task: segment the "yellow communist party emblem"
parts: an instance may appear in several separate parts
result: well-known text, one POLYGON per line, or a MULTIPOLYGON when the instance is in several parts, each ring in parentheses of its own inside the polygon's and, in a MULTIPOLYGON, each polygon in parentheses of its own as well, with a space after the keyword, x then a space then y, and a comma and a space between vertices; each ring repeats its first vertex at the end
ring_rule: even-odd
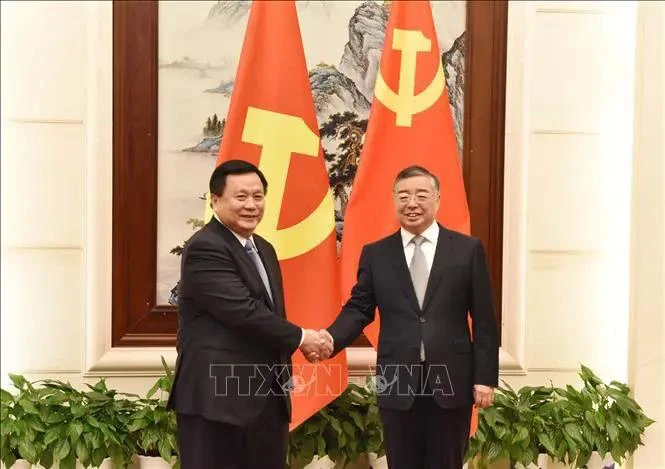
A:
POLYGON ((319 153, 319 138, 306 124, 302 118, 257 108, 249 107, 243 130, 242 141, 262 146, 259 168, 270 182, 270 189, 266 197, 266 207, 263 219, 257 228, 257 233, 269 240, 275 247, 280 260, 293 258, 308 252, 324 241, 334 229, 334 201, 328 189, 315 210, 299 223, 283 229, 277 229, 284 195, 291 156, 293 152, 316 158, 319 153))
POLYGON ((375 88, 375 97, 388 108, 396 114, 396 125, 400 127, 412 127, 412 116, 426 110, 436 102, 445 90, 445 78, 442 66, 441 60, 438 60, 437 72, 432 80, 422 92, 415 94, 416 62, 418 52, 431 52, 432 42, 419 30, 406 30, 395 28, 393 32, 392 48, 401 52, 398 89, 397 93, 389 87, 382 76, 380 67, 375 88))

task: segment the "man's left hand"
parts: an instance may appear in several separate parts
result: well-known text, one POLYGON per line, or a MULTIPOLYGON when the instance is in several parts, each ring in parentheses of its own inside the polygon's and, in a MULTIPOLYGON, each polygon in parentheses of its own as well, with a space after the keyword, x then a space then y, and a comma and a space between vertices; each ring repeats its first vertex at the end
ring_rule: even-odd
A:
POLYGON ((475 384, 473 390, 474 399, 474 403, 477 407, 481 408, 485 408, 491 406, 493 402, 494 387, 479 384, 475 384))

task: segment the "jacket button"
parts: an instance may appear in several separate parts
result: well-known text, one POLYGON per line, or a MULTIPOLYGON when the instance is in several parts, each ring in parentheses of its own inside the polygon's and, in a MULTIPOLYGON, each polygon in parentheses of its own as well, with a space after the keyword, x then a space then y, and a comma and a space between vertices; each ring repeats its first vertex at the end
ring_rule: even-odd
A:
POLYGON ((419 316, 419 319, 420 323, 425 323, 426 321, 425 317, 423 316, 419 316))

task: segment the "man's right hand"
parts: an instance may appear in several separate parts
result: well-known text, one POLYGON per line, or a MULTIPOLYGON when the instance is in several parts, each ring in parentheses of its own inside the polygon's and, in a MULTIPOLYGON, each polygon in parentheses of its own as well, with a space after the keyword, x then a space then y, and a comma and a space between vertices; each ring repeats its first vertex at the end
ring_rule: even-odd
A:
POLYGON ((305 329, 305 336, 300 348, 306 359, 312 363, 329 358, 332 353, 333 349, 332 337, 324 330, 318 332, 311 329, 305 329))

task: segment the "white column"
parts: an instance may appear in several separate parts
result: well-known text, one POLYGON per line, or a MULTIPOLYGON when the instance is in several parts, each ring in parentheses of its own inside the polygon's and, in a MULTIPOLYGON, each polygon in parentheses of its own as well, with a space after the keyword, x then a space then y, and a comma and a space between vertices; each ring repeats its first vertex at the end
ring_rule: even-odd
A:
POLYGON ((645 446, 634 455, 633 462, 636 469, 661 469, 665 463, 665 165, 665 2, 654 2, 644 1, 639 3, 638 14, 636 76, 632 213, 631 284, 631 328, 630 383, 636 399, 648 415, 657 422, 649 428, 644 439, 645 446))

